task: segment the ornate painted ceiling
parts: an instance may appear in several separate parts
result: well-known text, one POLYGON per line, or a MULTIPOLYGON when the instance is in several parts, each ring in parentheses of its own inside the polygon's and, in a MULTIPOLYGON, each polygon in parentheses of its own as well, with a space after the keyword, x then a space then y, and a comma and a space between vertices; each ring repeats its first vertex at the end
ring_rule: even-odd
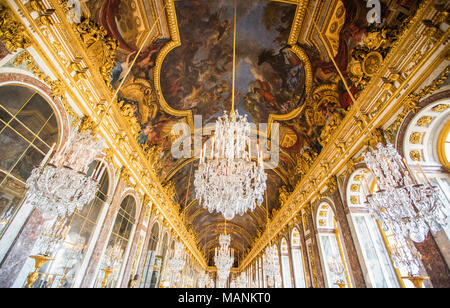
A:
POLYGON ((167 1, 137 0, 101 0, 84 2, 85 14, 101 25, 118 41, 117 64, 112 72, 112 85, 117 88, 122 85, 119 94, 122 111, 136 119, 132 123, 139 144, 153 155, 154 164, 161 181, 173 196, 187 227, 195 232, 200 250, 204 251, 211 265, 214 248, 218 245, 218 235, 226 229, 232 236, 232 245, 241 259, 264 229, 267 221, 280 207, 330 139, 334 130, 343 119, 352 102, 329 55, 331 53, 350 85, 352 93, 357 96, 380 65, 395 38, 395 34, 418 7, 417 0, 386 0, 381 2, 388 10, 384 23, 377 26, 368 25, 365 1, 355 0, 303 1, 291 0, 253 0, 237 1, 237 52, 236 73, 237 89, 236 108, 256 123, 269 123, 269 131, 264 133, 270 136, 273 123, 280 123, 280 164, 268 170, 268 186, 265 203, 254 211, 225 224, 221 215, 211 214, 200 206, 196 200, 193 176, 198 164, 196 159, 174 159, 170 150, 176 137, 171 134, 173 125, 182 122, 188 123, 194 133, 194 116, 202 115, 203 126, 213 123, 217 117, 231 108, 232 59, 234 0, 191 0, 167 1), (128 68, 142 47, 130 74, 126 76, 128 68), (315 27, 314 22, 323 34, 323 40, 315 27))

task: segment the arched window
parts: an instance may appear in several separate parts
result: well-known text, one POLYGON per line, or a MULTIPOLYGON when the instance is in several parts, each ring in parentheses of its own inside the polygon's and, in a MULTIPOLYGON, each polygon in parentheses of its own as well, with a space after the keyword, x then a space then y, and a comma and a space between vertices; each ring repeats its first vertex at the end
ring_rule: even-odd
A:
POLYGON ((322 260, 325 271, 326 284, 328 288, 336 288, 338 287, 337 283, 344 282, 348 288, 349 284, 349 280, 348 278, 346 264, 338 236, 338 232, 332 209, 329 204, 322 203, 319 207, 317 214, 318 234, 322 260))
POLYGON ((58 142, 59 136, 59 130, 57 121, 54 111, 46 100, 34 90, 22 86, 9 85, 0 87, 0 238, 1 238, 23 202, 25 194, 25 184, 33 169, 39 165, 51 148, 53 144, 58 142))
MULTIPOLYGON (((432 183, 431 184, 440 188, 443 200, 448 214, 450 214, 450 200, 449 151, 450 145, 449 141, 450 123, 450 99, 446 98, 435 102, 424 107, 410 120, 401 126, 406 127, 405 134, 402 141, 403 145, 403 153, 411 169, 418 181, 424 184, 432 183)), ((447 225, 442 234, 438 234, 438 245, 442 246, 441 250, 447 259, 450 259, 450 254, 449 249, 440 243, 447 243, 450 238, 450 224, 447 225)))
POLYGON ((85 256, 95 230, 98 225, 98 221, 103 208, 107 200, 109 184, 109 179, 105 164, 99 161, 94 161, 90 166, 87 175, 91 176, 98 171, 104 170, 98 175, 99 183, 99 188, 94 199, 90 203, 85 205, 81 212, 75 212, 72 216, 67 219, 68 233, 65 241, 61 248, 55 253, 55 260, 46 264, 40 271, 42 274, 39 280, 32 286, 39 289, 45 282, 46 288, 69 288, 73 286, 77 277, 80 273, 79 270, 85 256), (49 284, 50 280, 53 283, 49 284))
POLYGON ((295 288, 306 288, 305 280, 302 255, 300 243, 300 234, 297 228, 294 228, 291 235, 291 250, 293 265, 294 274, 295 288))
POLYGON ((284 288, 292 288, 292 283, 290 265, 289 255, 287 239, 283 238, 281 242, 281 261, 282 273, 284 288))
MULTIPOLYGON (((161 254, 162 262, 161 273, 164 273, 166 270, 167 272, 167 263, 169 247, 168 246, 168 235, 166 232, 163 238, 161 249, 161 254)), ((162 284, 163 282, 163 277, 160 277, 160 280, 162 284)))
POLYGON ((156 252, 157 247, 159 240, 159 227, 158 223, 154 223, 153 227, 152 227, 148 246, 146 259, 144 267, 144 272, 142 276, 142 280, 141 287, 144 288, 150 288, 152 279, 154 264, 155 266, 156 252))
POLYGON ((166 257, 168 250, 168 234, 166 233, 163 238, 161 250, 161 252, 163 259, 166 257))
POLYGON ((356 235, 355 240, 359 245, 363 259, 362 263, 366 269, 366 282, 369 286, 383 288, 399 287, 398 279, 393 268, 391 259, 387 251, 389 243, 384 240, 382 232, 378 224, 372 217, 369 210, 365 204, 369 189, 373 190, 375 186, 368 169, 359 169, 352 174, 347 185, 347 203, 349 206, 350 214, 356 235))
MULTIPOLYGON (((113 256, 118 259, 113 265, 113 271, 108 280, 107 288, 113 287, 117 287, 119 280, 122 268, 125 262, 124 261, 125 256, 135 221, 136 207, 136 200, 131 196, 127 196, 122 202, 114 224, 110 238, 103 259, 102 270, 110 265, 105 263, 110 252, 113 252, 113 256)), ((101 275, 100 283, 104 275, 101 275)))

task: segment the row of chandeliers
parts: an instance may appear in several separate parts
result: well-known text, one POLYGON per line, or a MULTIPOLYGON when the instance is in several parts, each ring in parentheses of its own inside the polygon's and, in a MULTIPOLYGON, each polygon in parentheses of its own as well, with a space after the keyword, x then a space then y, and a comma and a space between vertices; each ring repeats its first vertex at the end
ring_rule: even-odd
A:
MULTIPOLYGON (((371 174, 376 186, 376 191, 372 192, 367 180, 363 177, 367 190, 366 202, 373 218, 379 221, 385 231, 391 231, 394 235, 392 246, 392 257, 395 267, 403 269, 408 272, 408 278, 413 282, 418 281, 421 261, 422 257, 412 242, 419 243, 424 242, 430 230, 433 235, 441 230, 448 224, 445 204, 446 200, 442 195, 440 188, 430 182, 419 164, 416 165, 422 174, 425 183, 420 183, 418 178, 414 175, 405 158, 402 158, 392 143, 378 143, 376 148, 363 154, 364 161, 371 174)), ((369 127, 367 120, 363 115, 355 98, 349 87, 345 78, 335 60, 327 42, 314 20, 312 21, 326 49, 328 54, 358 112, 363 120, 366 127, 369 127)), ((368 132, 373 135, 372 129, 368 132)))
MULTIPOLYGON (((374 219, 380 222, 385 231, 389 230, 393 232, 394 238, 392 245, 392 258, 395 267, 405 269, 412 281, 419 275, 421 255, 411 242, 420 243, 425 240, 429 232, 434 234, 441 230, 448 224, 444 198, 439 188, 431 183, 419 165, 425 183, 421 183, 411 170, 406 160, 400 156, 394 145, 389 143, 385 145, 380 143, 377 148, 364 153, 364 161, 371 173, 378 189, 372 193, 368 184, 366 203, 374 219)), ((236 201, 244 195, 238 190, 236 196, 223 199, 210 199, 206 191, 211 188, 213 198, 217 198, 217 191, 222 191, 220 186, 215 186, 215 183, 226 183, 226 177, 221 178, 219 168, 213 169, 216 174, 206 174, 209 167, 217 167, 221 165, 221 160, 215 160, 212 154, 213 165, 205 165, 203 156, 198 174, 200 187, 198 188, 200 200, 204 200, 204 206, 222 213, 226 217, 233 218, 236 212, 241 214, 249 209, 254 210, 253 206, 248 206, 248 202, 242 203, 247 206, 243 209, 236 208, 236 201), (211 204, 211 200, 219 200, 217 208, 211 204), (209 181, 202 180, 209 177, 209 181)), ((278 255, 276 246, 267 246, 263 258, 263 268, 268 280, 268 286, 281 286, 280 268, 278 255)), ((355 106, 359 106, 348 86, 345 78, 336 63, 327 43, 314 20, 314 25, 320 36, 355 106)), ((330 260, 330 267, 334 272, 342 274, 344 270, 344 266, 340 260, 330 260)), ((240 180, 238 176, 230 187, 241 187, 248 184, 243 176, 240 180)), ((259 205, 261 201, 261 190, 255 189, 253 193, 259 205)), ((223 119, 219 119, 215 132, 221 132, 221 122, 227 120, 226 115, 223 119)), ((238 278, 232 281, 232 286, 239 287, 243 273, 238 278)), ((266 187, 264 176, 260 176, 264 182, 261 186, 263 195, 266 187)), ((216 137, 221 145, 223 134, 216 137)), ((346 284, 342 281, 337 281, 340 287, 346 284)), ((261 158, 258 154, 258 163, 261 158)))
MULTIPOLYGON (((425 184, 421 184, 395 149, 392 144, 384 145, 380 144, 376 150, 364 154, 365 163, 371 172, 377 185, 377 191, 367 195, 367 202, 374 217, 381 222, 384 228, 392 230, 397 239, 393 257, 396 263, 406 265, 411 275, 418 275, 420 255, 408 241, 419 242, 424 241, 429 231, 434 233, 442 229, 447 223, 443 199, 438 188, 427 180, 425 184)), ((232 220, 236 214, 242 215, 262 204, 266 185, 267 176, 264 171, 262 152, 256 147, 257 162, 252 161, 251 132, 247 118, 234 111, 236 47, 236 0, 235 1, 233 62, 233 78, 232 111, 217 120, 215 133, 211 143, 211 151, 209 157, 204 146, 200 159, 199 168, 195 175, 194 185, 199 202, 212 213, 216 211, 222 214, 226 220, 232 220)), ((63 242, 67 231, 63 222, 95 197, 105 167, 100 165, 88 176, 89 166, 105 147, 105 143, 94 131, 88 130, 82 132, 78 131, 66 142, 66 146, 50 157, 55 151, 54 146, 40 165, 33 171, 27 182, 27 200, 42 212, 44 217, 58 221, 40 236, 41 256, 51 260, 49 255, 63 242)), ((231 237, 225 233, 219 237, 220 248, 216 249, 214 260, 218 269, 219 287, 224 287, 234 260, 234 252, 230 247, 231 237)), ((265 249, 263 267, 271 285, 278 286, 281 278, 277 250, 275 246, 270 246, 265 249)), ((177 243, 173 257, 167 262, 173 273, 179 273, 185 264, 185 252, 183 243, 177 243)), ((346 81, 332 57, 331 57, 348 91, 356 106, 357 102, 348 88, 346 81)), ((242 274, 232 285, 242 285, 246 277, 242 274)), ((108 108, 110 108, 125 80, 125 75, 108 108)), ((201 276, 205 284, 211 283, 206 274, 201 276)), ((129 68, 127 76, 141 51, 142 46, 129 68)), ((111 259, 116 260, 118 256, 114 255, 111 259)))
MULTIPOLYGON (((141 47, 134 58, 120 84, 117 88, 108 106, 95 127, 83 130, 80 124, 69 137, 63 148, 56 150, 54 144, 39 166, 33 170, 26 183, 27 192, 25 199, 32 207, 40 211, 46 222, 42 231, 39 235, 36 245, 38 253, 29 257, 35 260, 35 271, 29 274, 26 287, 30 288, 39 277, 38 271, 46 262, 54 260, 53 256, 64 243, 68 234, 68 219, 76 212, 82 211, 85 205, 93 200, 99 188, 99 183, 106 170, 106 164, 98 164, 92 171, 90 168, 95 159, 99 156, 106 147, 106 142, 99 134, 100 126, 108 114, 122 87, 161 16, 159 16, 141 47)), ((120 261, 123 252, 120 241, 107 248, 103 262, 105 267, 101 270, 105 272, 105 278, 102 283, 102 287, 106 286, 108 277, 120 261)), ((73 253, 81 253, 83 245, 74 245, 73 253)))

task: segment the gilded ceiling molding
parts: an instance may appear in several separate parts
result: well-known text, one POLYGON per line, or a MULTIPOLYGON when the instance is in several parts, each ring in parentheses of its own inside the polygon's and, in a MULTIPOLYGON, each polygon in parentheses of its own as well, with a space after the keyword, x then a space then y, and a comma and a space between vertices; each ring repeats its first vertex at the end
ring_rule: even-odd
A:
POLYGON ((298 1, 276 1, 279 2, 285 2, 293 4, 297 4, 296 12, 291 30, 288 41, 288 45, 293 46, 297 45, 297 39, 300 33, 301 26, 304 20, 306 15, 307 5, 309 1, 303 1, 305 0, 300 1, 296 0, 298 1))
POLYGON ((10 52, 17 52, 17 50, 27 48, 31 46, 31 40, 27 32, 25 27, 18 21, 15 15, 2 0, 0 3, 0 39, 6 47, 10 52))
POLYGON ((165 0, 167 19, 169 26, 169 30, 172 40, 163 47, 157 57, 153 75, 154 79, 154 84, 159 103, 164 111, 169 114, 178 117, 186 117, 188 125, 190 125, 192 132, 194 127, 193 120, 192 111, 190 110, 182 111, 174 109, 169 106, 162 93, 161 84, 161 72, 162 66, 167 55, 174 49, 181 46, 181 40, 178 25, 175 6, 175 0, 165 0))

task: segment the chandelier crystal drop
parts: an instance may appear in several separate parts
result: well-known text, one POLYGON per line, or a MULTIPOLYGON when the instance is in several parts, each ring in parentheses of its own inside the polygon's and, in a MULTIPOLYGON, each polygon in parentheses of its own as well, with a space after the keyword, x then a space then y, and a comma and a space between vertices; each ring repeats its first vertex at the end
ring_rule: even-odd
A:
POLYGON ((267 175, 264 170, 262 154, 257 147, 257 162, 252 161, 251 134, 251 128, 246 115, 242 116, 237 112, 229 115, 225 112, 223 116, 218 119, 216 123, 214 136, 211 141, 211 151, 206 154, 206 143, 202 151, 198 169, 195 174, 194 184, 197 198, 204 208, 208 209, 210 213, 219 212, 228 220, 232 220, 236 214, 243 215, 249 210, 253 210, 263 202, 263 197, 266 186, 267 175))
POLYGON ((46 218, 51 218, 58 217, 63 218, 71 216, 76 211, 81 211, 84 205, 91 201, 94 198, 99 186, 98 181, 101 177, 106 166, 100 167, 95 170, 92 176, 87 176, 88 167, 94 160, 97 155, 105 148, 105 144, 103 140, 93 136, 90 131, 76 132, 69 141, 68 139, 65 147, 46 165, 49 158, 53 151, 54 147, 50 151, 39 167, 35 168, 28 179, 26 185, 28 202, 41 211, 46 218))
POLYGON ((419 276, 419 273, 421 265, 420 261, 422 257, 421 255, 414 246, 409 240, 402 237, 394 237, 394 240, 391 246, 392 254, 392 259, 395 267, 408 273, 409 276, 419 276))
POLYGON ((268 277, 269 286, 276 286, 281 279, 281 276, 279 260, 276 246, 274 245, 272 246, 268 246, 265 251, 263 259, 263 267, 265 275, 268 277))
POLYGON ((439 188, 432 185, 427 180, 427 184, 420 184, 405 162, 391 143, 386 146, 379 144, 376 151, 364 153, 365 162, 374 175, 379 190, 367 196, 367 202, 374 218, 381 222, 385 231, 390 227, 396 236, 409 238, 415 242, 423 242, 429 231, 435 233, 442 229, 447 223, 447 218, 444 205, 444 198, 441 197, 439 188))
POLYGON ((224 234, 219 236, 219 242, 220 246, 219 250, 216 246, 214 259, 217 269, 219 287, 225 283, 229 276, 231 268, 234 262, 234 250, 230 248, 231 236, 224 234))
POLYGON ((66 219, 57 219, 56 222, 51 222, 39 236, 36 245, 38 250, 41 255, 48 256, 53 256, 63 244, 67 237, 69 231, 69 227, 66 222, 66 219))

